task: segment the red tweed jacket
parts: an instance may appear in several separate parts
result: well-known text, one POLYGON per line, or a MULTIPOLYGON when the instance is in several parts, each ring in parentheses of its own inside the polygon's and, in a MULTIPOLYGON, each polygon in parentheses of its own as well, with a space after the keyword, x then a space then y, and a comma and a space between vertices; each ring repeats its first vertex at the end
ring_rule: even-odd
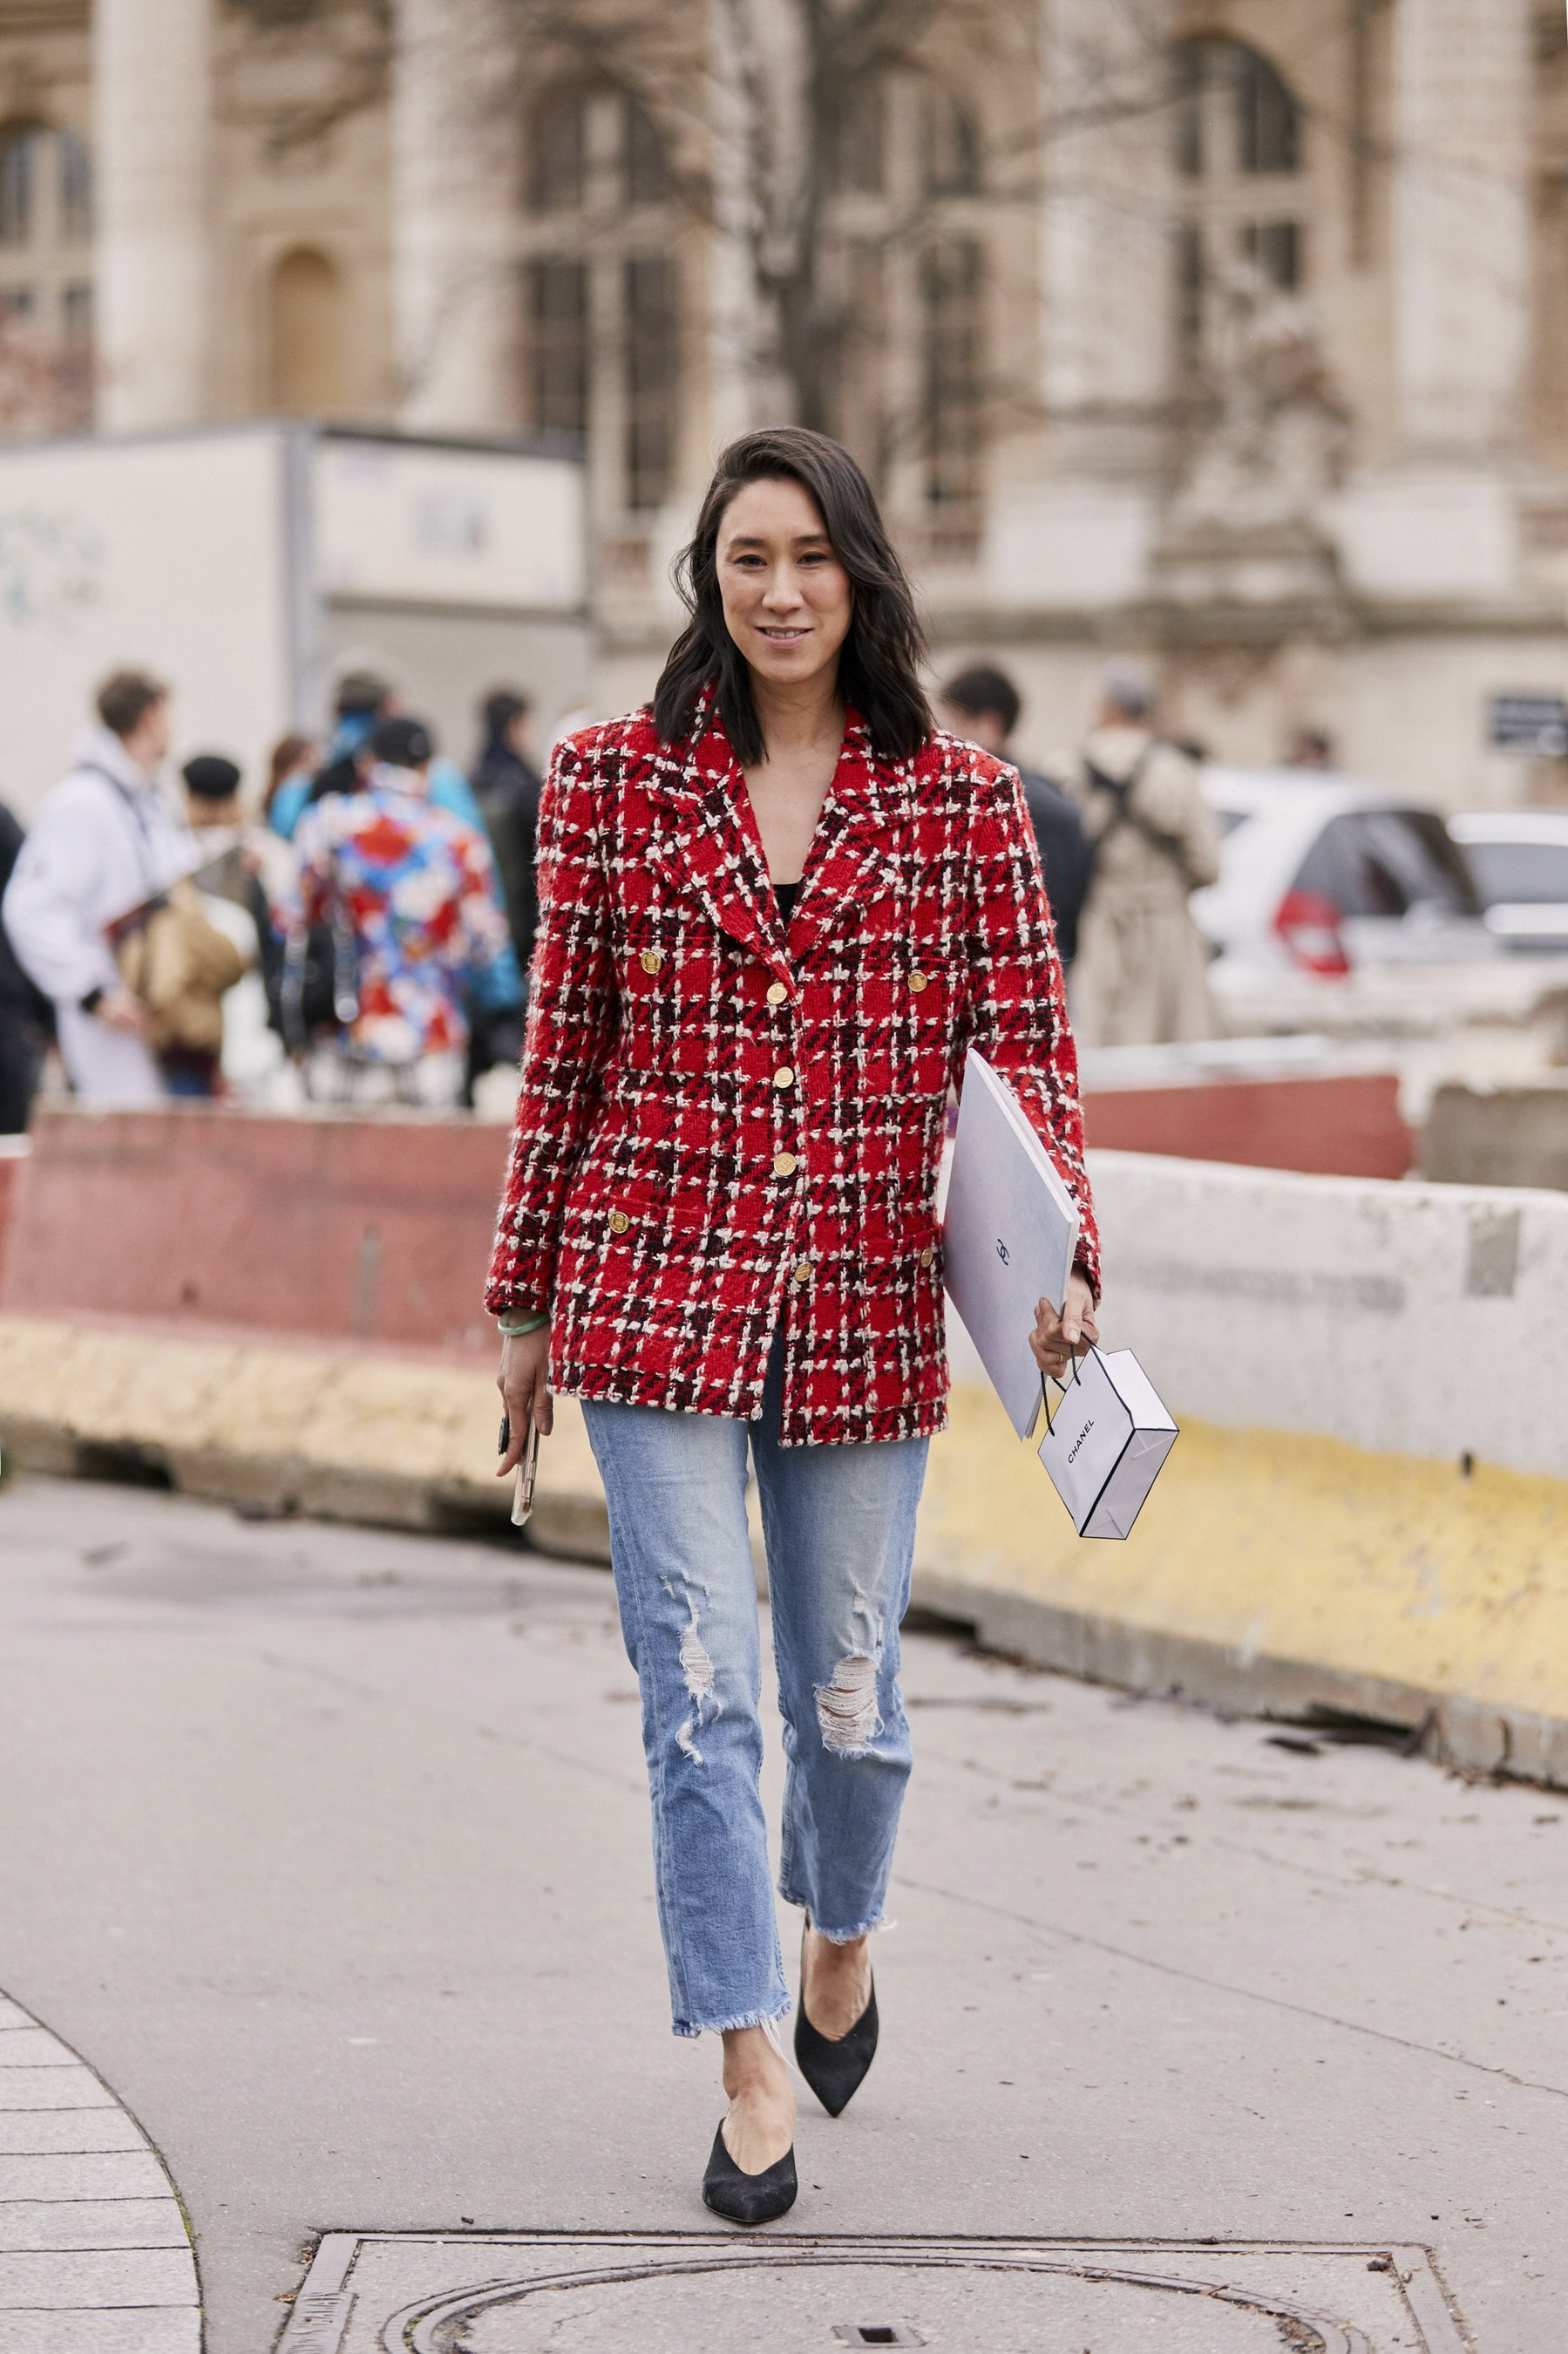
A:
POLYGON ((564 1394, 742 1418, 758 1416, 771 1341, 784 1322, 784 1444, 893 1439, 936 1432, 947 1419, 941 1243, 933 1205, 948 1090, 972 1042, 1012 1084, 1083 1212, 1081 1263, 1097 1287, 1097 1246, 1083 1160, 1075 1058, 1032 831, 1015 770, 943 734, 904 762, 876 757, 854 714, 785 934, 743 779, 723 729, 703 710, 691 745, 671 751, 641 712, 566 740, 553 758, 539 819, 540 923, 517 1115, 486 1300, 495 1314, 550 1308, 552 1384, 564 1394))

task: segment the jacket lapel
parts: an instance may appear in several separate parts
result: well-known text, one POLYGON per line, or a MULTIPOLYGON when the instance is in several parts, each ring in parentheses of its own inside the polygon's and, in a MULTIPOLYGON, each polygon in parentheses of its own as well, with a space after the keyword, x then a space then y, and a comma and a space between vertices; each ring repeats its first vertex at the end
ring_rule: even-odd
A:
MULTIPOLYGON (((699 707, 686 750, 661 764, 651 779, 654 806, 648 861, 676 886, 696 893, 716 925, 788 979, 791 968, 745 779, 715 713, 707 703, 699 707)), ((852 710, 838 766, 814 833, 789 937, 797 956, 901 885, 895 852, 909 813, 909 786, 905 768, 874 755, 863 721, 852 710)))
POLYGON ((718 927, 784 974, 788 970, 776 904, 745 781, 716 713, 705 699, 697 711, 685 752, 657 769, 652 783, 652 830, 647 860, 676 887, 694 892, 718 927))
POLYGON ((908 781, 903 767, 874 754, 863 721, 852 710, 838 768, 816 829, 790 934, 799 951, 830 937, 901 885, 896 854, 910 808, 908 781))

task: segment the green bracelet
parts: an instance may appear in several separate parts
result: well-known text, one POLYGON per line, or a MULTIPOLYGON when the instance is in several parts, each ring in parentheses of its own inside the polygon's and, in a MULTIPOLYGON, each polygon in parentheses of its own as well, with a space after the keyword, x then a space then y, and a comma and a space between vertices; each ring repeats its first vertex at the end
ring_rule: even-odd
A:
POLYGON ((497 1318, 498 1330, 504 1337, 524 1337, 548 1326, 550 1318, 547 1312, 535 1312, 512 1322, 503 1318, 497 1318))

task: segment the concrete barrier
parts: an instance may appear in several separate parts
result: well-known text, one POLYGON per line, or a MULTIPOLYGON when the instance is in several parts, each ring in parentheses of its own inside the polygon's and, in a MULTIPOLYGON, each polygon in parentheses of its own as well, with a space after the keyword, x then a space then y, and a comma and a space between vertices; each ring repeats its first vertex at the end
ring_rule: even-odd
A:
POLYGON ((1250 1710, 1347 1710, 1408 1727, 1463 1763, 1568 1782, 1568 1196, 1494 1189, 1366 1182, 1091 1152, 1090 1166, 1106 1247, 1105 1338, 1134 1348, 1182 1424, 1182 1436, 1128 1543, 1081 1543, 991 1394, 962 1327, 953 1330, 954 1427, 935 1449, 919 1535, 924 1599, 974 1622, 985 1640, 1077 1674, 1250 1710))
MULTIPOLYGON (((1393 1723, 1468 1766, 1568 1781, 1568 1196, 1420 1184, 1361 1182, 1097 1152, 1091 1164, 1107 1240, 1106 1339, 1135 1347, 1182 1425, 1181 1439, 1128 1543, 1078 1541, 1029 1445, 1018 1443, 955 1327, 953 1426, 934 1444, 917 1539, 916 1600, 975 1625, 985 1641, 1071 1672, 1254 1712, 1351 1711, 1393 1723)), ((58 1470, 141 1470, 243 1505, 438 1528, 501 1519, 507 1498, 491 1477, 497 1404, 489 1373, 345 1347, 273 1347, 93 1330, 82 1320, 0 1317, 0 1442, 15 1459, 58 1470)), ((604 1557, 604 1506, 579 1413, 565 1400, 541 1468, 535 1541, 576 1557, 604 1557)))
POLYGON ((1324 1710, 1379 1720, 1465 1765, 1568 1785, 1568 1480, 1374 1453, 1335 1439, 1220 1426, 1179 1411, 1182 1434, 1129 1540, 1123 1544, 1078 1541, 1028 1446, 1020 1446, 991 1394, 967 1386, 954 1391, 952 1429, 934 1445, 919 1532, 916 1599, 975 1627, 982 1642, 1078 1676, 1251 1713, 1297 1716, 1324 1710))
POLYGON ((266 1116, 194 1103, 145 1113, 51 1108, 36 1119, 31 1156, 15 1166, 6 1234, 0 1241, 0 1309, 12 1312, 79 1310, 197 1324, 491 1352, 493 1334, 481 1298, 508 1140, 495 1126, 419 1114, 266 1116))
MULTIPOLYGON (((0 1311, 116 1313, 192 1329, 218 1326, 485 1352, 493 1342, 481 1296, 507 1143, 504 1129, 488 1122, 408 1113, 271 1115, 187 1103, 152 1112, 97 1113, 69 1105, 37 1114, 29 1155, 0 1161, 0 1311)), ((1098 1057, 1104 1078, 1091 1078, 1087 1115, 1090 1139, 1146 1152, 1203 1150, 1211 1158, 1392 1176, 1408 1165, 1409 1143, 1389 1072, 1318 1067, 1319 1054, 1308 1057, 1240 1041, 1128 1057, 1119 1050, 1098 1057)))
POLYGON ((1526 1086, 1445 1084, 1435 1091, 1423 1130, 1420 1157, 1422 1174, 1436 1182, 1568 1189, 1568 1072, 1542 1076, 1526 1086))
POLYGON ((1090 1170, 1107 1250, 1107 1332, 1115 1344, 1133 1347, 1171 1404, 1218 1425, 1334 1437, 1364 1449, 1457 1462, 1466 1457, 1522 1471, 1568 1476, 1568 1196, 1548 1192, 1302 1176, 1113 1153, 1090 1153, 1090 1170))

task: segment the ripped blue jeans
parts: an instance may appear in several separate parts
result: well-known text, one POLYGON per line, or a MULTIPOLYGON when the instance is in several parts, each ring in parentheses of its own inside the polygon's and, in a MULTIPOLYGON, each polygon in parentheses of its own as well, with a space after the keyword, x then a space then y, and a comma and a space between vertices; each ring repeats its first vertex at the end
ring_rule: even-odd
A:
POLYGON ((907 1605, 916 1521, 927 1450, 925 1439, 782 1448, 779 1440, 783 1350, 775 1343, 758 1423, 585 1400, 583 1412, 608 1498, 614 1571, 624 1640, 641 1685, 659 1908, 676 2034, 690 2036, 780 2018, 791 2004, 780 1955, 761 1800, 760 1639, 746 1501, 748 1444, 758 1479, 768 1564, 775 1656, 787 1766, 779 1892, 830 1939, 847 1942, 879 1925, 912 1752, 898 1682, 899 1624, 907 1605))

